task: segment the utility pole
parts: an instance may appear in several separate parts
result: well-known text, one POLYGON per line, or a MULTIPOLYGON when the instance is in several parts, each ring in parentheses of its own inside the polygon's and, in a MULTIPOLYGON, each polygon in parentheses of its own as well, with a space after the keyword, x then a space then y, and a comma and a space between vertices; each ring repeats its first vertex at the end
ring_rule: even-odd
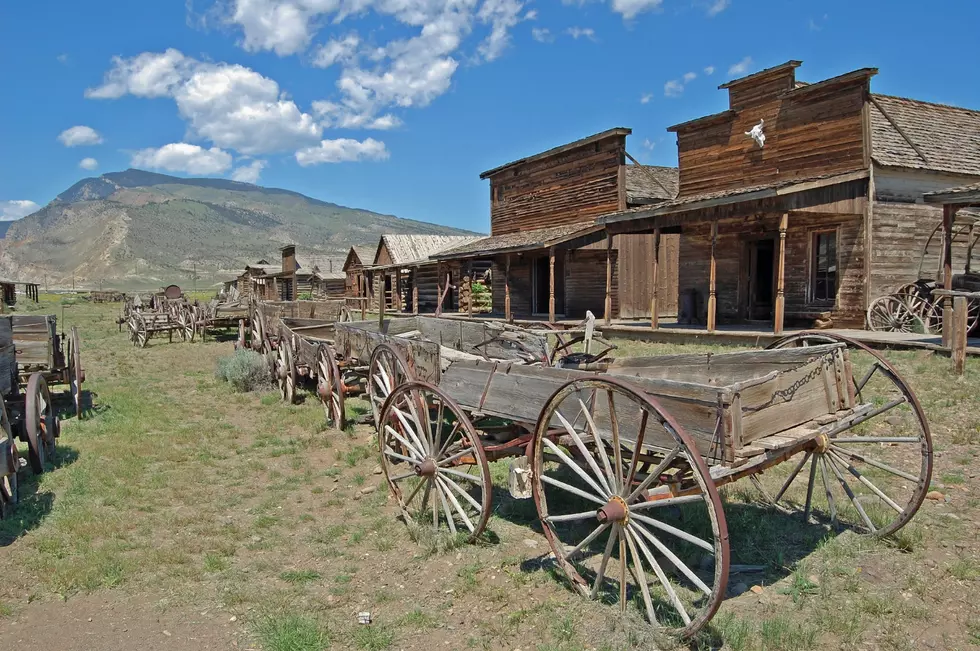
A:
POLYGON ((197 279, 196 266, 196 260, 193 264, 193 288, 196 293, 197 290, 196 283, 197 279))

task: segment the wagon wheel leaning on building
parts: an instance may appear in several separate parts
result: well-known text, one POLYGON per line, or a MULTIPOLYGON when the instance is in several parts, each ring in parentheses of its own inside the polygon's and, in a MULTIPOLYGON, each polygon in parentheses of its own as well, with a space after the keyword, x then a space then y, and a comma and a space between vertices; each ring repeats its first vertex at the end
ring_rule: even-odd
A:
POLYGON ((819 439, 816 448, 802 452, 774 495, 759 485, 767 501, 785 511, 802 509, 804 522, 819 509, 821 521, 880 536, 890 535, 906 524, 920 507, 930 483, 933 463, 933 450, 929 426, 917 397, 897 369, 879 353, 854 340, 835 335, 805 332, 786 337, 770 345, 770 350, 842 342, 848 344, 851 383, 848 389, 860 404, 871 404, 874 408, 839 422, 819 439))

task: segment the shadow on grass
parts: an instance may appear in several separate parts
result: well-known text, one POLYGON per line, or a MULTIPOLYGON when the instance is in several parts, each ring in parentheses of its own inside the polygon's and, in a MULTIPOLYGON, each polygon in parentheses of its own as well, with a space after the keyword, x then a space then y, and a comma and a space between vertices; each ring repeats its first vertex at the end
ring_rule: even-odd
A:
MULTIPOLYGON (((54 496, 51 492, 39 491, 40 477, 32 473, 29 467, 22 467, 18 474, 18 485, 19 502, 11 508, 8 516, 0 522, 0 547, 8 546, 27 533, 40 525, 52 510, 54 502, 54 496)), ((53 461, 47 463, 45 470, 49 472, 65 467, 75 462, 79 456, 73 448, 59 445, 53 461)))

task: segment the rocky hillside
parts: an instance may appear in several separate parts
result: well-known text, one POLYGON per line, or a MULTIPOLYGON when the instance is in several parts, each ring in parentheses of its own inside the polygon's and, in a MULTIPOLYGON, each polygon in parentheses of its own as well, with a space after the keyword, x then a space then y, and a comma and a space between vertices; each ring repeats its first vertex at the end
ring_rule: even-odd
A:
POLYGON ((53 288, 69 286, 116 288, 156 287, 169 282, 202 288, 238 272, 246 262, 265 258, 278 260, 278 248, 287 243, 296 243, 300 256, 315 257, 322 269, 332 263, 337 271, 351 244, 376 244, 381 233, 468 234, 460 230, 342 206, 310 198, 295 192, 220 179, 186 179, 132 169, 79 181, 42 209, 11 224, 0 244, 0 276, 40 282, 53 288))

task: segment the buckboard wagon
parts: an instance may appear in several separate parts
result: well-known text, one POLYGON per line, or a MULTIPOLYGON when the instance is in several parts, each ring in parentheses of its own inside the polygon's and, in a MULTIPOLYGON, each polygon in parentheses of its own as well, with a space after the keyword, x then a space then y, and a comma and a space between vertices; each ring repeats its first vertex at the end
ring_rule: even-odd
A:
MULTIPOLYGON (((27 347, 36 357, 36 362, 25 352, 26 362, 18 368, 19 349, 26 344, 17 339, 24 336, 24 319, 32 320, 31 330, 43 330, 37 324, 47 327, 49 318, 53 324, 54 317, 0 317, 0 518, 7 518, 18 499, 18 472, 23 465, 29 466, 36 475, 44 472, 47 462, 53 458, 60 427, 45 375, 57 380, 59 375, 53 375, 45 357, 37 353, 41 346, 35 346, 33 340, 27 347), (17 448, 15 438, 28 444, 27 460, 22 461, 17 448)), ((73 327, 70 341, 74 341, 72 351, 77 351, 77 332, 73 327)), ((77 354, 68 356, 75 359, 74 368, 80 370, 77 354)), ((74 393, 77 412, 80 413, 80 402, 74 393)), ((80 389, 80 380, 72 385, 73 393, 76 386, 80 389)), ((51 338, 52 345, 61 339, 51 338)))
MULTIPOLYGON (((377 425, 383 472, 407 524, 415 530, 476 540, 484 530, 493 506, 489 462, 511 456, 511 492, 520 497, 533 497, 542 526, 558 565, 580 593, 626 606, 635 597, 649 621, 683 638, 694 634, 713 616, 726 592, 730 562, 728 529, 718 487, 748 476, 769 504, 783 512, 801 510, 806 523, 812 518, 876 535, 889 535, 904 525, 920 506, 932 475, 932 446, 927 421, 911 389, 884 358, 857 343, 814 333, 782 339, 772 350, 605 360, 559 368, 470 359, 435 365, 413 356, 421 349, 413 345, 405 361, 406 380, 396 384, 381 407, 377 425), (768 488, 760 479, 765 471, 778 482, 768 488), (427 369, 423 380, 409 375, 413 369, 427 369)), ((398 355, 400 350, 387 341, 378 345, 374 354, 398 355)))
POLYGON ((13 315, 11 319, 13 343, 16 349, 16 363, 18 370, 19 383, 23 386, 28 384, 31 375, 39 371, 48 385, 60 384, 66 385, 72 399, 76 416, 80 418, 83 412, 82 397, 82 386, 85 376, 80 357, 80 337, 76 327, 72 326, 67 334, 57 332, 57 317, 53 315, 13 315))

